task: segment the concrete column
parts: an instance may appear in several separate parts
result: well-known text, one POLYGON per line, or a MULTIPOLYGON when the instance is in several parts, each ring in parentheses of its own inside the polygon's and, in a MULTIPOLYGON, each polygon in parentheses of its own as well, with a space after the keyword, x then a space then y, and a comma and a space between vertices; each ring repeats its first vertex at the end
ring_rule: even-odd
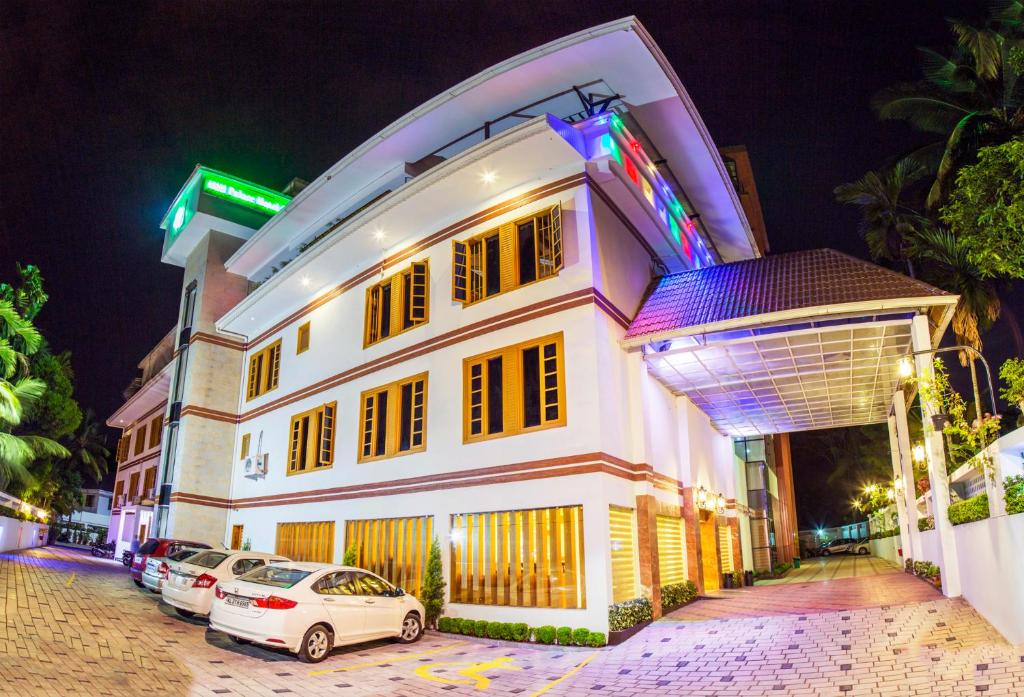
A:
POLYGON ((704 593, 704 585, 701 558, 701 548, 699 512, 695 502, 695 491, 693 487, 685 487, 683 494, 683 507, 684 529, 686 548, 687 578, 695 583, 700 593, 704 593))
POLYGON ((651 598, 654 619, 661 617, 660 574, 657 539, 657 530, 656 519, 657 503, 654 496, 649 494, 636 496, 636 507, 639 573, 641 589, 641 595, 651 598))
POLYGON ((914 559, 919 559, 922 553, 921 534, 918 525, 919 518, 912 458, 912 454, 907 417, 906 399, 903 391, 899 390, 894 394, 892 407, 895 424, 897 443, 897 449, 904 486, 903 496, 909 531, 909 553, 905 549, 904 556, 914 559))
MULTIPOLYGON (((948 597, 960 597, 961 589, 955 534, 948 518, 949 494, 949 485, 947 476, 942 433, 933 428, 932 417, 936 412, 927 400, 921 399, 923 414, 924 440, 932 498, 935 529, 939 537, 941 556, 940 560, 928 560, 939 564, 942 576, 942 591, 948 597)), ((912 321, 912 347, 915 352, 932 350, 927 315, 916 315, 912 321)), ((933 374, 933 356, 929 352, 915 357, 916 368, 918 379, 923 382, 931 381, 933 374)))
MULTIPOLYGON (((894 414, 890 414, 888 422, 894 483, 898 477, 903 483, 903 491, 897 491, 895 499, 900 530, 901 547, 903 551, 903 558, 913 558, 914 554, 910 532, 905 491, 907 490, 907 483, 903 475, 900 451, 896 427, 896 418, 894 414)), ((911 491, 913 491, 913 482, 909 482, 911 491)))

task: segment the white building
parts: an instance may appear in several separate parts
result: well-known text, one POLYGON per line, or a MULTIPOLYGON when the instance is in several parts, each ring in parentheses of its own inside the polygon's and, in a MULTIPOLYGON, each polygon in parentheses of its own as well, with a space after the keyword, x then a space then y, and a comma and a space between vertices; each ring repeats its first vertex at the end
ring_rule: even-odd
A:
POLYGON ((123 463, 125 472, 160 462, 154 491, 123 486, 117 540, 143 537, 141 519, 160 534, 277 551, 295 558, 336 560, 354 543, 361 563, 416 593, 430 539, 442 544, 452 615, 607 629, 607 605, 646 595, 660 613, 660 587, 690 579, 703 589, 718 588, 723 572, 769 567, 797 553, 789 448, 785 432, 885 420, 898 358, 909 350, 911 319, 939 307, 933 325, 940 337, 952 296, 829 250, 764 257, 767 246, 745 151, 730 150, 724 162, 673 68, 635 18, 577 33, 508 60, 452 88, 385 128, 308 185, 282 193, 199 166, 167 210, 163 260, 185 269, 175 357, 110 419, 134 430, 163 413, 162 450, 147 440, 123 463))

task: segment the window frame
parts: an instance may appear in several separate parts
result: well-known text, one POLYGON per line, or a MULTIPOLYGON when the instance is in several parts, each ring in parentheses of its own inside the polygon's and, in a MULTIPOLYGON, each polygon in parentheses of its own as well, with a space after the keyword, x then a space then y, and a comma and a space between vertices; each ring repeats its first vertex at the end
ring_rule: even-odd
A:
POLYGON ((148 448, 152 449, 160 445, 162 439, 163 415, 157 415, 149 422, 149 437, 148 448))
POLYGON ((287 439, 288 446, 287 457, 286 476, 290 476, 326 470, 333 468, 337 428, 337 401, 331 401, 294 415, 290 418, 287 439), (294 438, 296 425, 306 418, 310 418, 310 425, 306 434, 305 457, 301 467, 297 464, 293 468, 293 460, 297 459, 296 449, 299 444, 294 438), (324 437, 323 428, 328 418, 327 409, 331 409, 330 422, 330 443, 327 449, 328 458, 322 459, 325 450, 323 445, 324 437), (322 417, 320 421, 316 421, 318 416, 322 417))
POLYGON ((246 433, 242 435, 240 446, 240 454, 239 459, 244 460, 249 457, 251 440, 251 433, 246 433))
POLYGON ((463 240, 453 241, 453 266, 452 299, 466 307, 474 305, 515 290, 557 277, 564 268, 564 242, 561 202, 551 206, 539 209, 497 227, 488 229, 463 240), (518 226, 533 221, 535 276, 533 280, 522 282, 519 277, 522 262, 518 226), (487 254, 485 241, 497 234, 499 254, 511 253, 512 257, 510 263, 498 258, 499 290, 492 294, 486 294, 487 280, 487 254), (546 217, 550 220, 552 269, 549 273, 542 275, 540 250, 541 234, 539 221, 546 217), (473 269, 482 271, 479 283, 473 283, 473 269), (474 288, 478 285, 482 290, 482 295, 474 299, 474 288), (462 268, 463 284, 458 283, 458 268, 462 268), (465 295, 464 300, 458 297, 460 292, 465 295), (479 246, 479 252, 472 251, 475 246, 479 246))
POLYGON ((564 331, 514 344, 463 359, 463 444, 502 438, 565 426, 567 422, 567 398, 565 384, 565 366, 564 331), (556 379, 558 418, 549 420, 542 415, 545 408, 543 381, 538 394, 540 400, 541 420, 538 425, 524 426, 524 403, 522 397, 524 389, 522 354, 527 349, 538 348, 539 354, 538 377, 542 382, 545 375, 543 365, 545 359, 543 353, 544 345, 556 345, 556 379), (496 357, 502 357, 502 430, 494 433, 487 433, 488 417, 488 389, 486 381, 486 362, 496 357), (481 434, 472 434, 471 400, 472 396, 471 374, 472 367, 477 364, 485 366, 480 372, 484 381, 481 391, 481 434), (510 379, 516 379, 514 389, 508 389, 506 382, 510 379))
MULTIPOLYGON (((358 417, 358 426, 356 447, 357 463, 371 462, 424 452, 427 446, 429 383, 429 372, 424 372, 365 390, 360 393, 358 417), (410 442, 410 448, 403 450, 399 449, 401 437, 401 390, 406 385, 413 385, 413 400, 415 396, 415 386, 417 382, 422 382, 423 401, 420 431, 422 435, 421 443, 415 446, 410 442), (366 418, 368 398, 375 397, 383 392, 387 392, 387 410, 385 416, 384 454, 364 456, 363 451, 367 423, 366 418)), ((372 409, 373 421, 371 436, 371 443, 376 443, 378 437, 377 408, 376 401, 372 409)), ((414 425, 410 425, 411 433, 415 433, 414 425)), ((416 405, 411 403, 411 409, 415 410, 416 405)), ((414 421, 415 417, 410 414, 410 420, 414 421)))
POLYGON ((279 386, 280 374, 281 338, 250 354, 246 372, 246 402, 250 401, 262 396, 274 390, 279 386))
POLYGON ((365 292, 363 334, 363 349, 429 323, 430 315, 430 279, 429 258, 418 261, 413 261, 405 268, 369 286, 365 292), (414 277, 417 273, 417 267, 422 267, 423 279, 422 286, 423 306, 423 317, 418 319, 412 317, 417 286, 414 282, 414 277), (390 293, 388 335, 380 336, 380 328, 383 318, 382 303, 378 294, 382 294, 385 288, 390 288, 390 293), (409 289, 407 306, 405 288, 409 289), (400 326, 394 325, 397 319, 400 326))
POLYGON ((132 450, 132 456, 138 456, 145 452, 148 448, 146 440, 148 433, 148 424, 137 425, 134 430, 134 434, 132 450))
POLYGON ((311 321, 307 321, 299 326, 297 329, 296 338, 296 355, 299 355, 308 351, 310 347, 311 333, 311 321))

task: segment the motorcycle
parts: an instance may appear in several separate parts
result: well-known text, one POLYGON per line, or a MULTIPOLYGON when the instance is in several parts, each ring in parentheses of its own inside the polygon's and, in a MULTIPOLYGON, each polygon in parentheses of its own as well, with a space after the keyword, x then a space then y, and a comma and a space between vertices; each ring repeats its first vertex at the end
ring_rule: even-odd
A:
POLYGON ((114 559, 115 543, 111 542, 96 544, 91 547, 91 554, 96 557, 107 558, 114 559))
POLYGON ((125 567, 130 567, 133 561, 134 553, 128 550, 122 553, 122 562, 125 567))

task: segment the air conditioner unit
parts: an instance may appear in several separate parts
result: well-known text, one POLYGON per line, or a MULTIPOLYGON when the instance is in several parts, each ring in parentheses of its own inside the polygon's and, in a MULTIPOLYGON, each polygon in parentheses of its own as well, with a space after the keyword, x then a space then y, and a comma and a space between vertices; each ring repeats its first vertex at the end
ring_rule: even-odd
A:
POLYGON ((266 476, 268 463, 268 453, 262 453, 249 456, 243 460, 243 464, 244 476, 254 478, 266 476))

